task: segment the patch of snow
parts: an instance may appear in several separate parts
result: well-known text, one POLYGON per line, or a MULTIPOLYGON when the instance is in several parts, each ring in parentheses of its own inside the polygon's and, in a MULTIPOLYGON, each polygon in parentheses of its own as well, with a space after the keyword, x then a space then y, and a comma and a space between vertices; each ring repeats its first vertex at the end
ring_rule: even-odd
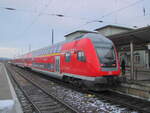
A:
POLYGON ((0 100, 0 113, 12 113, 12 109, 13 109, 15 103, 14 100, 0 100))

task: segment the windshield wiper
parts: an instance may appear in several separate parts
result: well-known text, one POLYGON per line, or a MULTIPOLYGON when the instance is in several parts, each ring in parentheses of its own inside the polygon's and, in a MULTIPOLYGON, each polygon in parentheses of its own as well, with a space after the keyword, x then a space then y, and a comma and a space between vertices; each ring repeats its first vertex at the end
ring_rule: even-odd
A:
POLYGON ((114 57, 106 56, 105 57, 105 58, 114 60, 114 57))

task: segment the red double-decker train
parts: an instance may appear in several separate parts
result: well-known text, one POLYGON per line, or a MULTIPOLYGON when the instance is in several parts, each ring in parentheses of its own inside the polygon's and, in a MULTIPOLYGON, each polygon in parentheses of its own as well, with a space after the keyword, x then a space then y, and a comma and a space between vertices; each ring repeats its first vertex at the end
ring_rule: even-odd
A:
POLYGON ((18 58, 12 60, 12 63, 21 67, 28 68, 29 68, 35 71, 46 74, 53 77, 66 80, 70 82, 75 82, 80 84, 81 82, 85 84, 89 84, 93 86, 98 84, 102 85, 104 84, 108 84, 109 81, 114 81, 119 76, 120 72, 120 66, 116 50, 112 41, 105 37, 99 34, 93 33, 89 33, 85 35, 84 36, 78 37, 73 40, 69 41, 65 41, 60 43, 37 50, 28 53, 18 58))

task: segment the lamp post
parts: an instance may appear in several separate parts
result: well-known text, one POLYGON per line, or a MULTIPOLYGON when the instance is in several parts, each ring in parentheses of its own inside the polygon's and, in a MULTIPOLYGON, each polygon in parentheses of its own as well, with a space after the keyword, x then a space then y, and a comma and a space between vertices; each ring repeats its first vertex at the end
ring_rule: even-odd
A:
POLYGON ((52 29, 52 46, 54 42, 54 29, 52 29))
MULTIPOLYGON (((52 33, 52 46, 54 43, 54 31, 53 27, 51 31, 52 33)), ((64 15, 60 14, 52 14, 55 16, 60 17, 64 17, 64 15)))

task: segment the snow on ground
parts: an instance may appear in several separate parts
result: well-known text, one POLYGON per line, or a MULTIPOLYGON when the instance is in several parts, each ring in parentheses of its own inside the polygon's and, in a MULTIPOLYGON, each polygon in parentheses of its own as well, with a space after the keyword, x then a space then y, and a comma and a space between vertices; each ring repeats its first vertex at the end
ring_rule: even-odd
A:
POLYGON ((131 113, 136 113, 138 112, 131 111, 125 108, 123 108, 118 105, 113 105, 109 103, 104 100, 101 100, 97 98, 93 95, 88 94, 84 94, 80 92, 78 92, 68 88, 60 86, 53 84, 55 85, 50 85, 51 89, 51 91, 52 91, 54 95, 63 100, 67 103, 75 108, 76 108, 80 111, 84 113, 128 113, 126 112, 131 113))

